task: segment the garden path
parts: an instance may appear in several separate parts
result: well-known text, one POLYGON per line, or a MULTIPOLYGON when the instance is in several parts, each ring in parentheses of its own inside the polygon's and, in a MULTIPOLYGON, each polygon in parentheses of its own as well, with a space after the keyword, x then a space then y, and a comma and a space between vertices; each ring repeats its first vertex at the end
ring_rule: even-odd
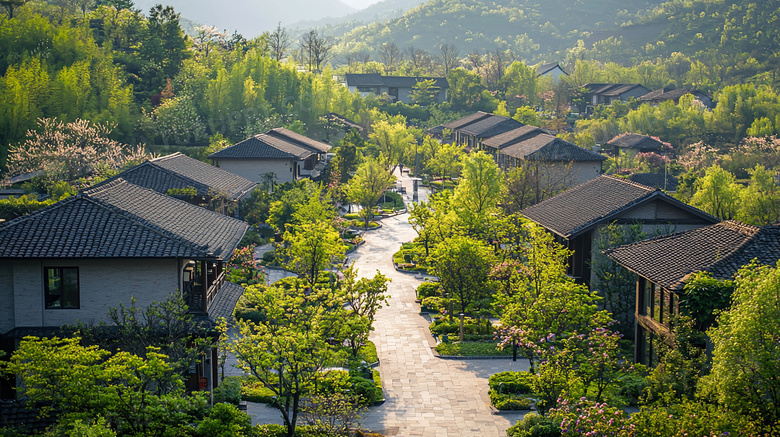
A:
MULTIPOLYGON (((481 360, 474 359, 450 360, 435 357, 432 350, 434 344, 428 330, 428 321, 419 314, 419 305, 415 303, 415 289, 424 279, 422 275, 412 275, 395 271, 392 262, 392 255, 403 242, 411 241, 416 235, 408 221, 408 213, 382 219, 382 228, 364 234, 366 243, 350 256, 361 275, 373 276, 377 270, 392 279, 389 289, 391 296, 389 304, 377 313, 372 339, 377 346, 386 402, 369 410, 364 416, 363 427, 388 436, 458 436, 501 437, 525 413, 492 414, 489 405, 487 379, 494 373, 510 370, 528 370, 528 360, 495 359, 481 360)), ((249 410, 254 423, 281 423, 279 412, 263 405, 250 405, 249 410)), ((412 179, 396 171, 396 175, 407 190, 406 200, 410 202, 412 197, 412 179)), ((420 200, 427 200, 426 191, 422 188, 419 193, 420 200)))

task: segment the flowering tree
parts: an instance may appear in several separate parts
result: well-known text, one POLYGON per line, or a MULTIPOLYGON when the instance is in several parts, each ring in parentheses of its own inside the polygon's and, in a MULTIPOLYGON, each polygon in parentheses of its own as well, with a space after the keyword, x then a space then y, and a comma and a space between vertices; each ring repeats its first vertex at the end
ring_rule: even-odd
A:
POLYGON ((109 139, 113 126, 106 124, 101 124, 79 119, 69 123, 49 118, 38 119, 39 131, 31 130, 27 132, 27 138, 21 143, 12 147, 8 157, 8 175, 10 176, 43 170, 50 180, 72 180, 91 175, 103 169, 118 169, 129 162, 143 160, 145 156, 143 144, 135 147, 109 139))

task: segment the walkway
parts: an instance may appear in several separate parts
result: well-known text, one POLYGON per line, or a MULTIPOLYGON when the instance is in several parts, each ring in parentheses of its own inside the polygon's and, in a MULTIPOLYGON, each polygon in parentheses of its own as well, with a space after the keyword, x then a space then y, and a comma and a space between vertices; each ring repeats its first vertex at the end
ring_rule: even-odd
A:
MULTIPOLYGON (((382 219, 383 228, 364 233, 366 243, 350 256, 363 276, 373 276, 377 270, 392 279, 389 289, 392 297, 388 306, 378 312, 375 323, 376 329, 371 338, 376 343, 381 364, 379 368, 384 386, 386 402, 380 406, 371 408, 364 418, 363 427, 388 436, 459 436, 501 437, 506 435, 505 430, 522 417, 523 413, 492 415, 489 406, 487 379, 494 373, 509 370, 527 370, 528 366, 525 360, 514 362, 510 359, 478 360, 446 360, 435 357, 432 351, 433 341, 428 331, 428 323, 419 313, 419 305, 415 303, 415 288, 423 279, 422 275, 411 275, 395 271, 392 264, 392 255, 403 242, 410 241, 417 235, 408 223, 408 214, 382 219)), ((251 405, 249 411, 256 423, 280 422, 279 412, 261 405, 251 405)), ((411 201, 412 181, 406 176, 401 179, 407 191, 407 201, 411 201)), ((426 200, 426 192, 420 191, 420 200, 426 200)))

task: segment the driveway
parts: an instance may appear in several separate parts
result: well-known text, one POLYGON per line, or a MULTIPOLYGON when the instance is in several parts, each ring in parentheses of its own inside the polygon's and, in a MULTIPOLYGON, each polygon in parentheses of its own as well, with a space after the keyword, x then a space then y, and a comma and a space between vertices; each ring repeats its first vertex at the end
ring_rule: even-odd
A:
MULTIPOLYGON (((377 270, 392 279, 389 304, 377 313, 374 331, 370 337, 377 347, 386 402, 380 406, 370 408, 364 418, 363 427, 390 436, 465 436, 494 437, 506 436, 505 430, 522 417, 524 413, 492 414, 489 405, 487 380, 491 374, 509 370, 528 370, 527 360, 512 362, 510 358, 482 360, 473 359, 449 360, 435 357, 431 348, 435 345, 429 333, 427 320, 419 314, 419 305, 414 302, 416 286, 424 280, 423 276, 398 272, 393 268, 392 255, 403 242, 411 241, 416 235, 408 221, 408 214, 382 219, 382 228, 364 233, 365 244, 350 256, 362 276, 373 276, 377 270)), ((279 413, 264 406, 249 406, 255 423, 280 423, 279 413)), ((411 201, 412 181, 407 177, 400 177, 407 191, 407 200, 411 201)), ((426 200, 425 192, 421 190, 419 199, 426 200)))

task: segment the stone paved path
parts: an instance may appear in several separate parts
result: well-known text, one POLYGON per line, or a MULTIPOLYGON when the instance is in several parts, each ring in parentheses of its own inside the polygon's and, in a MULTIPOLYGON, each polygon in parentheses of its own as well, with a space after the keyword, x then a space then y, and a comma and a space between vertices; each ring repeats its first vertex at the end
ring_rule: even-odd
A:
MULTIPOLYGON (((510 358, 485 360, 446 360, 435 357, 432 350, 433 340, 428 332, 428 321, 419 314, 419 305, 415 303, 415 288, 424 278, 420 275, 411 275, 395 271, 392 265, 392 256, 402 242, 411 241, 416 235, 408 222, 408 214, 382 219, 383 228, 364 233, 366 243, 350 256, 363 276, 372 276, 377 270, 392 279, 389 289, 392 296, 388 306, 378 312, 372 339, 377 346, 386 401, 383 405, 371 408, 364 418, 363 427, 390 436, 464 436, 496 437, 505 436, 505 430, 523 416, 523 413, 492 415, 489 407, 487 379, 494 373, 509 370, 528 370, 527 360, 512 362, 510 358)), ((281 423, 279 412, 262 405, 250 405, 249 410, 255 423, 281 423)), ((406 176, 402 180, 411 201, 412 183, 406 176)), ((425 201, 425 193, 420 191, 420 199, 425 201)))

